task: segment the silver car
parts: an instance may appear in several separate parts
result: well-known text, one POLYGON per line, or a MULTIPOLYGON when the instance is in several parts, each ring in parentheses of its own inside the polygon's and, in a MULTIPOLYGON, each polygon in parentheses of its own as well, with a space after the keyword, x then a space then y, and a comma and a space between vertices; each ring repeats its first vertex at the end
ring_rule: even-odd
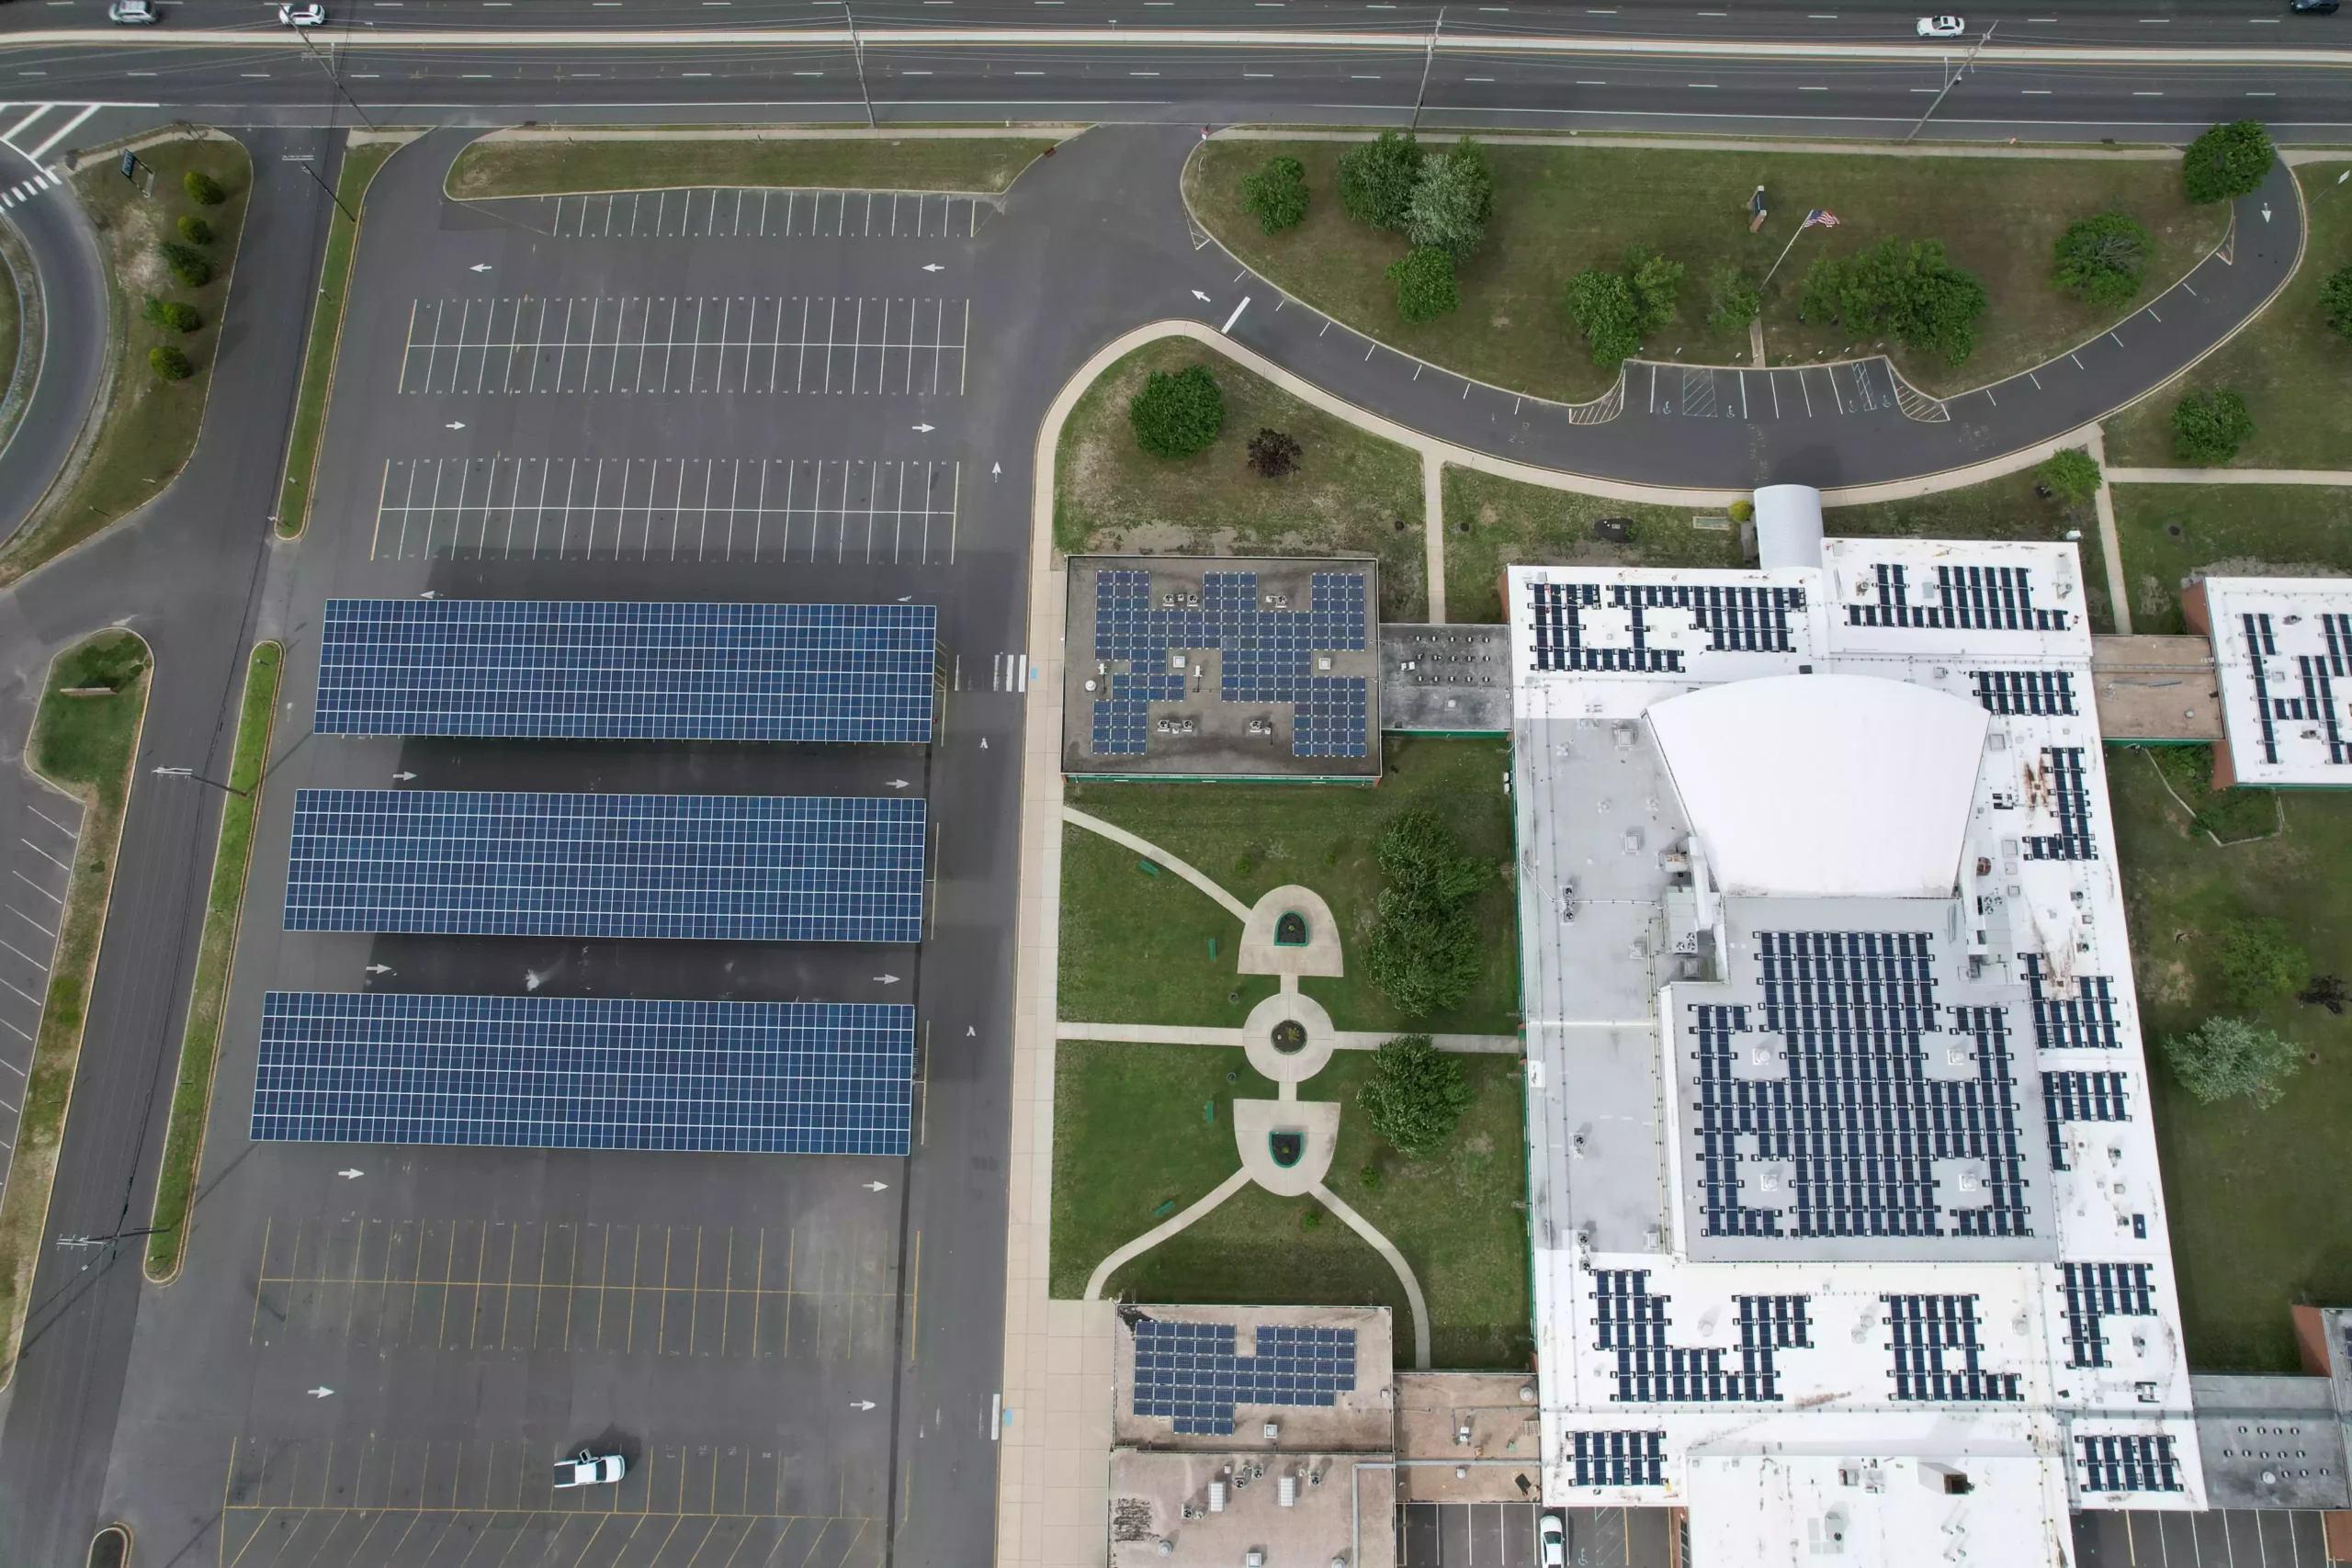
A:
POLYGON ((626 1475, 625 1459, 620 1454, 594 1455, 584 1447, 575 1458, 556 1461, 553 1469, 553 1486, 559 1489, 617 1483, 626 1475))
POLYGON ((1960 17, 1949 15, 1918 17, 1917 23, 1916 33, 1919 38, 1938 39, 1962 37, 1965 30, 1964 19, 1960 17))
POLYGON ((110 21, 122 25, 153 25, 161 20, 152 0, 111 0, 107 12, 110 21))
POLYGON ((1545 1512, 1539 1518, 1540 1561, 1543 1568, 1566 1568, 1565 1522, 1561 1515, 1555 1512, 1545 1512))

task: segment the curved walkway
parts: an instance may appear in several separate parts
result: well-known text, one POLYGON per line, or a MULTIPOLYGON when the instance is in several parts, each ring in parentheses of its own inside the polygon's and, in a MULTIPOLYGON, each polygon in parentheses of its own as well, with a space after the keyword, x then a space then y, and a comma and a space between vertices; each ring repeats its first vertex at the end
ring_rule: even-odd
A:
POLYGON ((1125 846, 1183 878, 1246 923, 1250 908, 1191 864, 1170 855, 1154 844, 1108 822, 1064 804, 1061 811, 1064 820, 1125 846))
POLYGON ((1251 1182, 1247 1168, 1237 1168, 1213 1190, 1166 1222, 1127 1242, 1107 1256, 1091 1274, 1083 1300, 1100 1301, 1110 1279, 1120 1268, 1197 1222, 1251 1182))
POLYGON ((1416 1277, 1400 1252, 1373 1225, 1327 1187, 1317 1183, 1312 1194, 1374 1249, 1389 1263, 1404 1286, 1413 1316, 1416 1370, 1430 1371, 1431 1366, 1431 1333, 1425 1301, 1416 1277))
MULTIPOLYGON (((1291 297, 1210 240, 1188 258, 1182 287, 1207 294, 1196 314, 1220 324, 1247 299, 1228 334, 1338 397, 1437 439, 1581 479, 1672 489, 1745 490, 1764 482, 1804 482, 1829 490, 1903 484, 1915 491, 1950 487, 2029 461, 2168 382, 2227 341, 2282 289, 2301 258, 2305 223, 2300 190, 2283 158, 2258 189, 2235 202, 2233 240, 2178 283, 2103 333, 2035 368, 1939 400, 1950 419, 1927 422, 1906 416, 1898 399, 1824 398, 1821 369, 1629 366, 1620 415, 1595 423, 1577 407, 1499 389, 1406 355, 1291 297)), ((1138 200, 1166 207, 1165 223, 1197 226, 1181 195, 1182 167, 1197 137, 1168 130, 1136 152, 1138 200)))

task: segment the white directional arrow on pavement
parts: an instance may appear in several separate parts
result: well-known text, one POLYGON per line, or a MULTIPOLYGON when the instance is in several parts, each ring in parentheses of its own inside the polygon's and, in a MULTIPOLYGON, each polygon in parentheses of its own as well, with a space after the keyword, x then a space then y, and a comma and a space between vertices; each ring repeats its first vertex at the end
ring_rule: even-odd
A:
POLYGON ((934 273, 944 270, 943 265, 934 263, 925 265, 922 269, 929 273, 934 273))
POLYGON ((886 986, 899 983, 900 977, 888 973, 872 977, 876 981, 886 986))
POLYGON ((989 749, 989 740, 984 737, 980 743, 981 749, 989 749))
POLYGON ((894 789, 903 789, 910 786, 910 782, 902 779, 896 779, 886 783, 886 786, 894 789))
POLYGON ((334 1174, 345 1179, 356 1179, 365 1174, 363 1170, 356 1168, 340 1170, 334 1174))
POLYGON ((1194 288, 1192 292, 1196 299, 1204 303, 1211 303, 1211 297, 1204 292, 1194 288))
POLYGON ((2267 223, 2272 220, 2272 213, 2270 206, 2267 202, 2260 208, 2260 214, 2263 220, 2267 223))
POLYGON ((445 428, 455 431, 466 428, 464 422, 450 422, 445 424, 445 428))
POLYGON ((865 1401, 852 1402, 851 1408, 861 1411, 870 1411, 877 1407, 875 1403, 869 1400, 865 1401))
POLYGON ((476 264, 469 269, 476 273, 484 273, 493 269, 492 264, 476 264))
POLYGON ((390 966, 378 964, 366 966, 366 973, 373 975, 392 973, 390 966))
POLYGON ((971 1026, 967 1026, 967 1037, 972 1037, 976 1036, 976 1029, 971 1026))
POLYGON ((863 1184, 865 1190, 877 1193, 888 1189, 888 1183, 878 1180, 863 1184))
POLYGON ((413 781, 419 775, 413 772, 401 772, 393 775, 396 781, 402 782, 413 781))
POLYGON ((991 472, 992 477, 1001 478, 1001 462, 992 463, 991 472))
POLYGON ((427 600, 436 600, 441 596, 437 591, 427 590, 421 592, 418 597, 427 600))
POLYGON ((322 1399, 331 1395, 335 1392, 330 1387, 322 1385, 306 1391, 309 1396, 319 1399, 322 1399))
POLYGON ((932 433, 936 427, 928 423, 918 423, 910 428, 919 433, 932 433))

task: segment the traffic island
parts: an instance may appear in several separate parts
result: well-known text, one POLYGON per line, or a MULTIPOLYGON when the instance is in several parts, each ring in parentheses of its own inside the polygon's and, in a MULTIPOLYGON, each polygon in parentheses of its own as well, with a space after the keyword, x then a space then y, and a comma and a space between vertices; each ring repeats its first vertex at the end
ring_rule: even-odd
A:
POLYGON ((1030 134, 965 129, 872 132, 851 130, 753 128, 662 129, 570 127, 514 128, 490 132, 467 147, 452 164, 445 188, 456 199, 710 186, 825 188, 1000 194, 1035 160, 1083 128, 1044 126, 1030 134))

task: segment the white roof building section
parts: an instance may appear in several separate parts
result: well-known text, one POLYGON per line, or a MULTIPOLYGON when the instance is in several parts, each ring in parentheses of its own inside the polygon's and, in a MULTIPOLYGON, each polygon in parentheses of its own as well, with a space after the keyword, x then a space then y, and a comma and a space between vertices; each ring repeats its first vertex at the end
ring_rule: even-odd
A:
POLYGON ((2347 661, 2352 661, 2352 579, 2207 578, 2192 588, 2188 600, 2192 625, 2197 621, 2199 596, 2216 661, 2230 772, 2238 784, 2269 786, 2352 786, 2352 679, 2347 679, 2347 661))
POLYGON ((1530 1064, 1531 1206, 1547 1503, 1690 1506, 1695 1562, 1808 1564, 1835 1538, 1849 1563, 2072 1563, 2068 1507, 2199 1507, 2204 1497, 2138 1027, 2075 549, 2063 545, 1827 539, 1819 570, 1510 569, 1521 952, 1530 1064))
POLYGON ((1726 895, 1941 897, 1952 891, 1988 719, 1981 705, 1893 678, 1821 673, 1769 677, 1706 687, 1652 705, 1646 713, 1679 797, 1691 816, 1715 884, 1726 895))

